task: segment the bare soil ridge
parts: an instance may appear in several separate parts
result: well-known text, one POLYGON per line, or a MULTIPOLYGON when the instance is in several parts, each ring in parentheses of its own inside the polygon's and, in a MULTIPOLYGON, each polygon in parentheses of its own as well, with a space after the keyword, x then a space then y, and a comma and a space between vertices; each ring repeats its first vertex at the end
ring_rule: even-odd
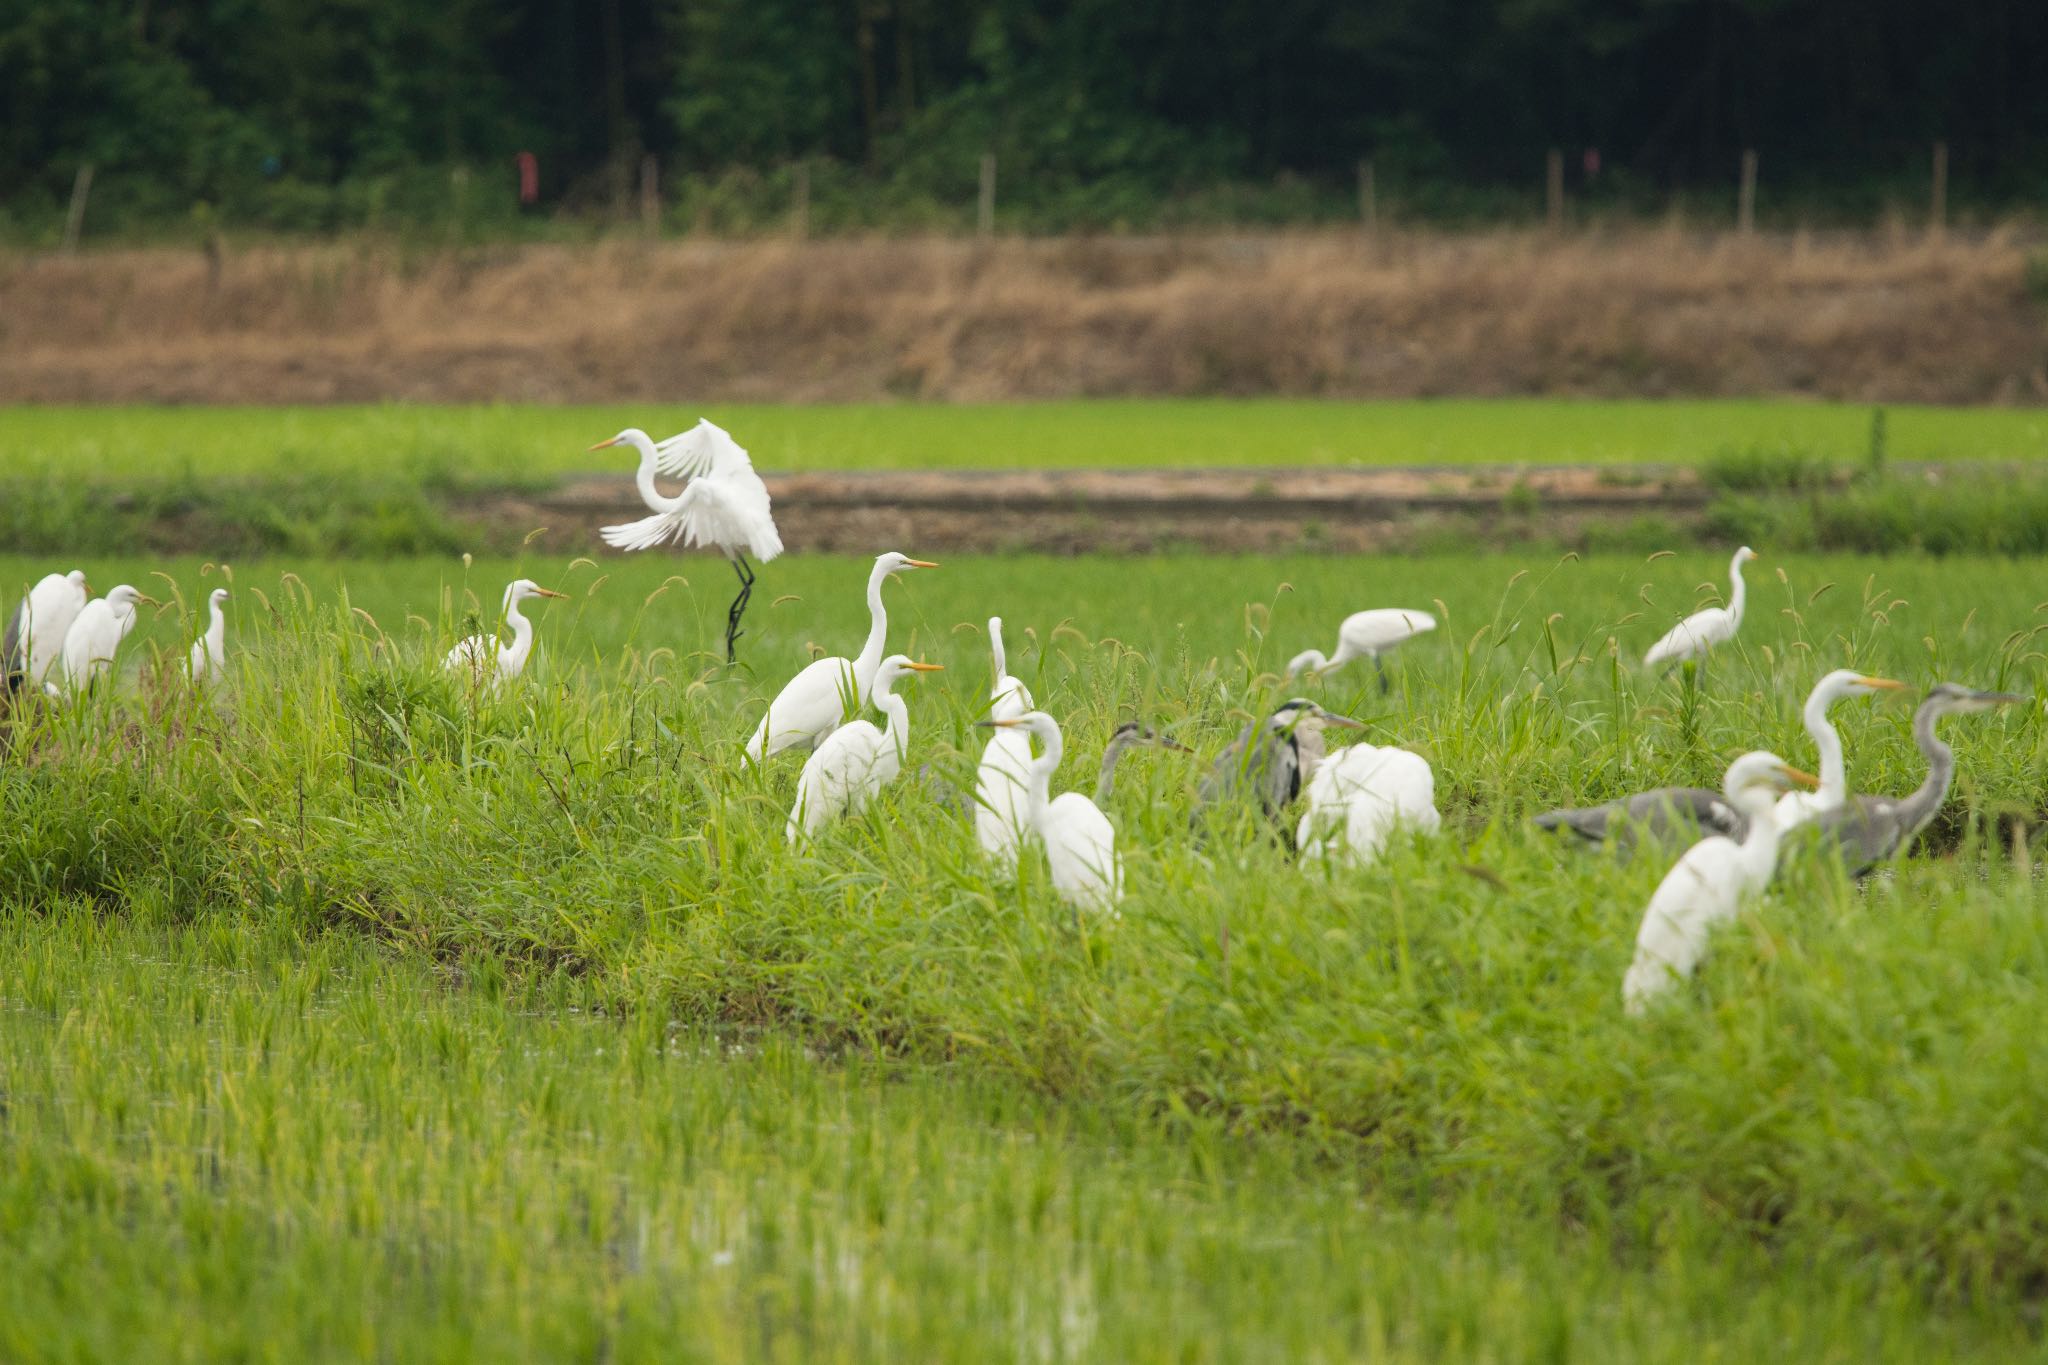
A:
POLYGON ((1981 234, 1723 235, 1647 228, 1579 233, 1343 234, 971 241, 947 239, 643 243, 498 247, 423 252, 375 242, 226 251, 113 250, 70 257, 0 257, 0 401, 311 403, 338 401, 855 401, 891 397, 986 401, 1096 396, 1257 395, 1352 397, 1556 395, 1665 397, 1799 394, 1855 401, 1975 403, 2048 399, 2048 329, 2027 281, 2034 243, 2016 227, 1981 234))

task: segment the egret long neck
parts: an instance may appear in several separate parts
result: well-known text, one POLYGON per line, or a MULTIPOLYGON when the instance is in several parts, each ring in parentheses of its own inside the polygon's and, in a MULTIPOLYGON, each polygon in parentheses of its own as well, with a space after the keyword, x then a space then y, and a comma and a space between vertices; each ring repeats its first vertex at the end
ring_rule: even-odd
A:
POLYGON ((904 699, 885 688, 876 691, 875 704, 885 717, 884 736, 886 751, 894 755, 895 771, 899 771, 906 760, 909 735, 909 721, 907 705, 904 699))
POLYGON ((992 698, 998 700, 1002 697, 1004 680, 1007 676, 1006 652, 999 618, 991 618, 989 624, 990 642, 995 678, 992 688, 992 698))
POLYGON ((1910 820, 1910 834, 1917 834, 1932 818, 1946 799, 1954 775, 1955 765, 1953 749, 1938 737, 1935 727, 1943 712, 1939 706, 1923 705, 1914 717, 1914 736, 1916 744, 1930 765, 1928 775, 1920 786, 1900 803, 1899 811, 1910 820))
POLYGON ((635 477, 637 487, 644 504, 653 512, 672 511, 681 499, 671 499, 661 494, 655 482, 658 452, 652 440, 641 432, 626 438, 639 454, 640 458, 635 477))
POLYGON ((1051 803, 1051 781, 1063 758, 1063 739, 1057 727, 1035 731, 1045 750, 1032 764, 1029 773, 1029 789, 1028 796, 1030 819, 1035 824, 1043 818, 1051 803))
POLYGON ((1134 742, 1130 733, 1120 732, 1113 738, 1105 751, 1101 764, 1095 800, 1099 806, 1107 804, 1113 792, 1115 769, 1125 751, 1134 742))
POLYGON ((1748 817, 1748 826, 1745 837, 1739 848, 1739 857, 1745 881, 1753 889, 1760 889, 1768 883, 1775 867, 1780 839, 1780 829, 1773 802, 1767 798, 1739 805, 1748 817))
POLYGON ((224 641, 225 617, 219 602, 212 602, 210 620, 206 635, 209 654, 217 657, 222 651, 224 641))
POLYGON ((499 655, 502 670, 516 672, 522 670, 531 650, 533 639, 533 626, 520 610, 518 603, 514 600, 507 603, 506 618, 513 631, 513 639, 511 643, 500 648, 499 655))
POLYGON ((1809 698, 1803 716, 1805 727, 1815 743, 1820 757, 1820 783, 1817 794, 1820 805, 1826 809, 1841 805, 1847 798, 1846 772, 1843 748, 1839 735, 1828 716, 1828 708, 1833 697, 1823 695, 1809 698))
POLYGON ((889 575, 885 567, 878 564, 872 572, 868 583, 867 598, 871 621, 870 631, 854 666, 857 701, 864 703, 869 695, 885 649, 887 633, 887 618, 883 595, 883 585, 889 575))
POLYGON ((1727 610, 1733 623, 1738 627, 1743 617, 1746 604, 1746 584, 1742 571, 1742 558, 1739 554, 1731 560, 1730 569, 1731 595, 1727 610))

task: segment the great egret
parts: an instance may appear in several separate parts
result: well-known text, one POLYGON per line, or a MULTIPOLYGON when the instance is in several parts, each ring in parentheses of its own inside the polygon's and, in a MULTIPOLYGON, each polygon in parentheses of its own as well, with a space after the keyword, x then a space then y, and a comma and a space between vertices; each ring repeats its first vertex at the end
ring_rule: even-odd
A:
POLYGON ((639 551, 681 538, 688 545, 713 547, 726 554, 742 585, 729 609, 726 639, 728 662, 734 659, 739 626, 756 578, 746 556, 749 552, 764 564, 782 553, 783 545, 771 514, 770 498, 747 453, 721 427, 701 418, 696 427, 656 445, 644 431, 631 427, 589 449, 594 451, 622 444, 631 445, 640 455, 635 484, 652 515, 635 522, 601 528, 601 537, 614 548, 639 551), (674 499, 660 494, 653 477, 657 472, 690 480, 674 499))
POLYGON ((872 682, 873 701, 885 717, 886 729, 860 718, 830 732, 808 758, 798 780, 796 798, 786 825, 786 838, 792 847, 843 813, 857 813, 881 788, 898 776, 907 753, 909 722, 906 701, 892 692, 897 681, 908 673, 942 671, 944 666, 914 661, 900 654, 891 656, 879 665, 872 682))
POLYGON ((208 598, 210 617, 207 629, 193 644, 189 657, 189 675, 194 684, 204 685, 217 682, 224 672, 224 639, 226 623, 223 607, 231 592, 225 587, 213 589, 208 598))
POLYGON ((1383 653, 1419 635, 1437 629, 1437 620, 1429 613, 1405 609, 1372 609, 1353 613, 1340 624, 1338 645, 1334 655, 1326 657, 1319 650, 1309 649, 1297 655, 1288 663, 1283 681, 1289 681, 1304 671, 1317 675, 1335 671, 1354 659, 1363 657, 1371 660, 1377 670, 1383 693, 1391 687, 1381 657, 1383 653))
POLYGON ((1706 608, 1695 612, 1683 619, 1653 645, 1643 658, 1646 666, 1693 661, 1704 657, 1711 648, 1733 639, 1740 626, 1745 609, 1746 587, 1742 574, 1742 564, 1759 557, 1749 546, 1743 546, 1734 553, 1729 568, 1731 591, 1727 606, 1706 608))
POLYGON ((1045 847, 1055 892, 1070 905, 1097 911, 1113 911, 1123 896, 1122 864, 1115 850, 1115 832, 1109 821, 1093 801, 1076 791, 1051 797, 1050 782, 1063 757, 1063 739, 1056 720, 1044 711, 1031 711, 1020 717, 979 722, 986 727, 1024 730, 1038 739, 1043 752, 1031 763, 1024 825, 1045 847))
POLYGON ((1116 768, 1125 752, 1134 747, 1151 746, 1184 753, 1193 752, 1188 747, 1136 722, 1124 722, 1114 733, 1105 750, 1101 763, 1094 800, 1099 805, 1106 805, 1113 795, 1116 768))
POLYGON ((1744 901, 1762 891, 1774 873, 1780 838, 1773 803, 1793 782, 1815 787, 1820 779, 1793 768, 1773 754, 1757 750, 1737 758, 1727 770, 1723 791, 1729 805, 1747 817, 1748 831, 1740 842, 1720 835, 1705 838, 1687 850, 1659 883, 1639 927, 1635 956, 1623 980, 1623 1000, 1629 1014, 1641 1014, 1649 1000, 1692 973, 1705 950, 1708 934, 1715 925, 1734 916, 1744 901))
POLYGON ((503 598, 503 616, 512 627, 513 637, 509 644, 497 645, 494 635, 470 636, 457 643, 444 659, 444 668, 466 677, 473 686, 486 693, 493 692, 503 683, 519 677, 530 656, 534 642, 533 625, 519 609, 519 603, 536 597, 562 599, 565 594, 545 589, 532 580, 521 578, 508 585, 503 598))
MULTIPOLYGON (((1030 736, 1024 729, 997 728, 986 744, 977 773, 973 812, 977 841, 982 851, 1002 869, 1014 874, 1024 817, 1032 752, 1030 736)), ((1034 709, 1029 690, 1007 672, 1001 617, 990 617, 988 627, 994 674, 990 708, 990 719, 1014 719, 1034 709)))
POLYGON ((1312 700, 1297 698, 1285 702, 1264 720, 1249 723, 1215 761, 1199 786, 1197 817, 1217 803, 1253 796, 1268 819, 1279 820, 1324 756, 1324 727, 1364 729, 1362 722, 1326 711, 1312 700))
POLYGON ((1327 857, 1338 864, 1363 865, 1376 861, 1395 832, 1404 828, 1431 835, 1441 828, 1441 818, 1434 805, 1434 774, 1428 761, 1410 751, 1360 742, 1333 753, 1317 767, 1305 791, 1305 809, 1296 833, 1296 846, 1304 859, 1327 857))
POLYGON ((5 689, 10 692, 25 686, 37 690, 45 685, 53 664, 60 658, 67 633, 91 596, 84 571, 75 569, 67 574, 51 574, 38 581, 23 598, 0 638, 0 672, 4 672, 5 689))
POLYGON ((1820 784, 1818 792, 1787 792, 1776 805, 1777 822, 1781 834, 1828 811, 1840 808, 1849 797, 1842 742, 1826 713, 1833 702, 1844 697, 1869 695, 1878 690, 1902 690, 1907 685, 1899 681, 1865 675, 1853 670, 1843 669, 1824 674, 1811 691, 1802 712, 1804 727, 1813 739, 1820 756, 1820 784))
POLYGON ((63 689, 73 692, 82 691, 109 671, 119 645, 136 624, 138 604, 156 605, 156 601, 129 584, 118 585, 104 597, 87 603, 77 615, 66 634, 62 651, 63 689))
POLYGON ((1913 727, 1915 742, 1930 766, 1927 777, 1916 791, 1904 797, 1856 796, 1844 807, 1818 815, 1815 824, 1823 846, 1837 850, 1850 870, 1859 877, 1877 863, 1901 853, 1927 825, 1945 801, 1956 769, 1953 750, 1936 735, 1935 723, 1945 715, 1974 713, 2026 700, 2016 694, 1982 691, 1947 682, 1935 685, 1915 713, 1913 727))
MULTIPOLYGON (((1660 843, 1715 833, 1738 841, 1745 836, 1748 820, 1719 793, 1699 788, 1668 786, 1587 808, 1555 810, 1535 817, 1535 824, 1544 829, 1565 829, 1595 843, 1612 838, 1626 844, 1641 836, 1660 843)), ((1824 676, 1811 691, 1802 712, 1804 724, 1821 756, 1819 792, 1786 794, 1777 805, 1780 834, 1822 812, 1840 806, 1848 794, 1841 742, 1826 713, 1834 700, 1904 687, 1903 683, 1838 669, 1824 676)))
POLYGON ((882 661, 887 632, 887 618, 881 586, 890 576, 907 569, 938 568, 936 563, 911 559, 895 551, 878 556, 868 579, 867 598, 871 621, 870 631, 859 656, 851 661, 837 655, 813 661, 779 691, 748 741, 744 752, 757 763, 799 743, 814 748, 840 724, 850 711, 857 712, 867 704, 873 680, 882 661))

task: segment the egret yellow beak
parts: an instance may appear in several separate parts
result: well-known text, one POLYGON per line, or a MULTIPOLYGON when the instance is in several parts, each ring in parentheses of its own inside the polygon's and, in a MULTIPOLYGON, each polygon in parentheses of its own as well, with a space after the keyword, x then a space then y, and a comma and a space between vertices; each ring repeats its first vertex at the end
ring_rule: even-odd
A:
POLYGON ((1802 785, 1811 788, 1817 788, 1820 784, 1820 779, 1814 775, 1787 765, 1780 765, 1780 771, 1795 784, 1802 785))
POLYGON ((587 448, 590 453, 599 450, 612 447, 618 444, 618 438, 614 437, 593 445, 587 448))
POLYGON ((941 567, 936 562, 922 561, 912 559, 906 561, 906 567, 925 569, 941 567))
POLYGON ((981 721, 976 723, 978 728, 1012 728, 1023 724, 1021 718, 1012 718, 1008 719, 994 719, 981 721))
POLYGON ((542 588, 536 590, 535 595, 540 597, 566 600, 568 594, 542 588))
POLYGON ((1865 687, 1882 690, 1904 690, 1908 686, 1903 682, 1891 679, 1866 676, 1858 677, 1858 682, 1865 687))
POLYGON ((925 662, 917 662, 913 661, 904 665, 909 669, 920 672, 929 672, 944 671, 944 666, 925 662))

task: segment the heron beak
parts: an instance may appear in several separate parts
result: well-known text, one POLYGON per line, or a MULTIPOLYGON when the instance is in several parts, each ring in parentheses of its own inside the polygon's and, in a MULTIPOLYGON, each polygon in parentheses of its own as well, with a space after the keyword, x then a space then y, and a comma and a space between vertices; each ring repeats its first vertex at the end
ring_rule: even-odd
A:
POLYGON ((1820 779, 1814 775, 1787 765, 1780 765, 1780 771, 1793 783, 1811 788, 1817 788, 1820 784, 1820 779))
POLYGON ((567 600, 567 594, 542 588, 535 591, 535 595, 540 597, 567 600))
POLYGON ((1365 723, 1350 717, 1331 713, 1324 713, 1323 720, 1326 725, 1339 728, 1363 730, 1368 728, 1365 723))
POLYGON ((1190 747, 1164 736, 1156 736, 1153 742, 1159 747, 1175 752, 1190 753, 1194 752, 1190 747))
POLYGON ((1900 681, 1884 678, 1861 676, 1857 680, 1861 685, 1871 689, 1880 690, 1904 690, 1908 685, 1900 681))
POLYGON ((1995 705, 2014 704, 2023 702, 2029 699, 2018 694, 1995 692, 1977 692, 1973 699, 1986 704, 1995 705))
POLYGON ((976 722, 977 728, 1011 728, 1022 724, 1021 719, 1012 718, 1010 719, 993 719, 976 722))
POLYGON ((614 437, 593 445, 587 448, 587 453, 612 447, 618 444, 618 438, 614 437))
POLYGON ((912 559, 906 561, 906 567, 922 569, 928 569, 940 567, 939 563, 927 561, 921 561, 912 559))
POLYGON ((919 672, 931 672, 944 671, 944 665, 913 661, 906 664, 907 668, 919 672))

